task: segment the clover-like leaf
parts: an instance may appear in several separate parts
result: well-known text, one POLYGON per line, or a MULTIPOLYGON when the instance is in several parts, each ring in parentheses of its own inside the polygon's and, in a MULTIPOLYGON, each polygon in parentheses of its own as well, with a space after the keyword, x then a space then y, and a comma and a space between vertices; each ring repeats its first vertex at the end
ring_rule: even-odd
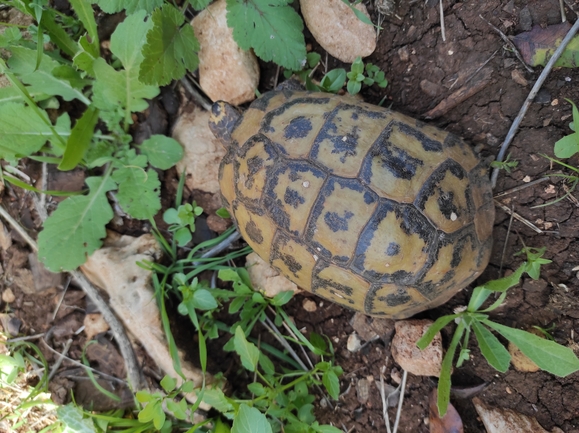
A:
POLYGON ((147 156, 149 163, 153 166, 162 170, 168 169, 180 161, 184 153, 183 148, 179 142, 172 138, 162 135, 153 135, 140 145, 141 152, 147 156))
POLYGON ((117 198, 123 210, 136 219, 148 219, 153 217, 161 208, 160 197, 159 199, 161 185, 157 174, 154 170, 150 169, 146 171, 140 167, 132 166, 125 166, 114 171, 112 176, 113 180, 119 184, 119 188, 117 198))

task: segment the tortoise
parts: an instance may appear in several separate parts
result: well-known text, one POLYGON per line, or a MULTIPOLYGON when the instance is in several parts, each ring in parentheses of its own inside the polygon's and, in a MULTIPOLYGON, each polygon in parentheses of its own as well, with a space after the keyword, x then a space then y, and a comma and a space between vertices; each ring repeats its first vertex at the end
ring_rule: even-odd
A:
POLYGON ((212 105, 209 127, 228 150, 220 165, 219 180, 223 202, 244 238, 259 256, 300 287, 341 305, 374 316, 402 319, 444 303, 479 276, 488 263, 491 251, 494 208, 486 166, 466 143, 454 135, 389 109, 361 102, 353 97, 285 89, 278 89, 264 94, 253 102, 244 114, 221 100, 212 105))

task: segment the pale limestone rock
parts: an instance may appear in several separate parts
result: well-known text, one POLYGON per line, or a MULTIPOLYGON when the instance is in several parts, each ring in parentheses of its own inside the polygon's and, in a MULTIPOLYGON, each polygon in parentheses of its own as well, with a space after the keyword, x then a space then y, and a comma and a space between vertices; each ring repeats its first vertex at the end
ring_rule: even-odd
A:
POLYGON ((288 291, 299 292, 297 285, 281 275, 267 263, 260 258, 256 253, 251 253, 246 258, 246 265, 248 273, 254 289, 260 291, 264 292, 266 296, 271 298, 281 292, 288 291))
POLYGON ((218 194, 220 190, 218 178, 219 165, 226 151, 219 141, 208 128, 209 112, 196 107, 190 112, 183 113, 177 121, 172 132, 172 137, 178 141, 184 148, 184 156, 176 165, 178 173, 186 172, 186 184, 189 189, 195 189, 214 194, 218 194))
POLYGON ((102 314, 98 313, 90 313, 86 314, 83 322, 84 328, 84 332, 86 336, 87 340, 92 340, 95 335, 108 331, 109 327, 108 323, 103 318, 102 314))
POLYGON ((2 301, 8 304, 12 303, 16 300, 15 296, 13 292, 10 288, 6 288, 2 293, 1 300, 2 298, 2 301))
MULTIPOLYGON (((485 427, 487 433, 550 433, 542 427, 535 418, 521 414, 510 409, 496 408, 487 405, 477 397, 472 398, 473 404, 485 427)), ((551 433, 562 433, 562 431, 556 426, 551 433)))
POLYGON ((192 24, 195 34, 200 43, 199 60, 199 80, 201 88, 213 101, 224 100, 234 105, 238 105, 255 99, 255 91, 259 83, 260 74, 258 61, 253 51, 243 51, 234 40, 232 34, 232 29, 227 26, 226 11, 226 0, 218 0, 201 12, 193 19, 192 24))
MULTIPOLYGON (((162 327, 161 318, 151 280, 151 272, 138 266, 136 262, 145 260, 154 261, 161 256, 161 249, 153 235, 146 234, 139 237, 123 236, 109 231, 103 247, 90 256, 81 269, 91 282, 109 294, 109 304, 131 334, 136 338, 159 367, 163 371, 181 384, 182 380, 175 370, 162 327)), ((181 367, 186 379, 191 380, 197 389, 202 385, 203 377, 202 371, 184 359, 183 355, 180 351, 181 367)), ((196 393, 186 394, 187 399, 193 404, 196 400, 196 393)), ((212 377, 206 373, 206 383, 212 383, 212 377)), ((202 403, 201 408, 208 409, 208 405, 202 403)))
MULTIPOLYGON (((376 37, 374 27, 359 20, 351 9, 340 0, 300 0, 301 11, 308 28, 318 43, 332 56, 346 63, 352 63, 358 56, 366 57, 373 53, 376 47, 376 37)), ((366 6, 360 3, 354 7, 369 17, 366 6)))
POLYGON ((392 355, 396 362, 405 370, 415 375, 422 376, 440 376, 441 365, 443 356, 442 342, 440 332, 436 335, 428 347, 421 351, 415 344, 421 338, 433 322, 429 320, 405 320, 395 322, 396 333, 392 341, 392 355))
POLYGON ((302 306, 304 310, 311 313, 316 311, 317 309, 317 307, 316 302, 310 299, 307 298, 303 300, 302 306))

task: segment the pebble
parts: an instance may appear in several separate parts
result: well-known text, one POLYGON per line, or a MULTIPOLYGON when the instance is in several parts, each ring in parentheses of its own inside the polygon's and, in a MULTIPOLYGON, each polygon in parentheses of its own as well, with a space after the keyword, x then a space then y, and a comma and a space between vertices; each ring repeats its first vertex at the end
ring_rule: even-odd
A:
POLYGON ((2 301, 8 304, 13 303, 16 299, 16 298, 11 288, 7 288, 3 291, 2 296, 2 301))
POLYGON ((367 379, 363 378, 358 380, 356 384, 357 399, 359 403, 364 404, 368 401, 370 394, 370 383, 367 379))
POLYGON ((224 100, 234 105, 238 105, 255 99, 255 91, 259 83, 260 74, 259 65, 255 54, 251 51, 243 51, 233 39, 232 30, 227 24, 226 0, 218 0, 210 5, 196 16, 191 23, 200 45, 199 58, 199 82, 202 89, 213 101, 224 100))
MULTIPOLYGON (((349 6, 340 0, 300 0, 301 11, 306 25, 316 40, 329 54, 345 63, 351 63, 358 57, 366 57, 373 53, 376 47, 376 37, 374 27, 359 20, 349 6)), ((366 6, 360 3, 353 6, 369 18, 366 6)))
POLYGON ((521 71, 518 69, 513 69, 511 73, 511 77, 515 83, 516 83, 524 87, 528 86, 528 82, 521 71))
POLYGON ((5 251, 9 249, 12 244, 12 239, 10 234, 7 229, 1 221, 0 222, 0 248, 5 251))
POLYGON ((355 352, 359 351, 361 347, 362 347, 360 338, 356 332, 353 332, 353 333, 349 335, 347 342, 347 347, 348 351, 355 353, 355 352))
POLYGON ((395 361, 405 370, 417 376, 439 376, 441 368, 443 351, 441 335, 438 332, 428 347, 421 351, 415 344, 421 338, 433 322, 425 319, 426 320, 409 320, 397 321, 395 325, 396 331, 395 335, 392 341, 392 354, 395 361))
POLYGON ((303 309, 308 312, 314 312, 318 309, 317 308, 316 302, 310 299, 304 299, 303 303, 302 304, 303 309))

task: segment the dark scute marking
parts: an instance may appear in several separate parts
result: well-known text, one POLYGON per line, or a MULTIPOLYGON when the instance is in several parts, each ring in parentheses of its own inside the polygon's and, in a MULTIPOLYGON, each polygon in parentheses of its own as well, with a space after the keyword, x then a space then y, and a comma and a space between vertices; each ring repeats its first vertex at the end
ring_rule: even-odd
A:
POLYGON ((365 204, 371 204, 375 202, 376 201, 376 197, 372 194, 368 192, 365 192, 364 195, 364 200, 365 204))
POLYGON ((348 231, 348 220, 354 216, 354 213, 349 211, 345 211, 344 215, 340 216, 337 212, 326 212, 325 217, 324 215, 324 220, 327 225, 333 232, 344 231, 348 231))
MULTIPOLYGON (((438 185, 444 178, 447 172, 448 171, 460 180, 466 177, 466 173, 460 165, 451 159, 448 159, 441 164, 431 175, 424 184, 415 202, 415 206, 420 210, 424 210, 425 204, 432 195, 441 190, 438 185)), ((471 203, 470 196, 467 190, 467 206, 471 207, 471 203)), ((468 210, 472 212, 472 209, 468 210)))
POLYGON ((420 131, 414 128, 409 125, 402 123, 397 123, 401 131, 410 136, 414 137, 421 143, 424 150, 430 152, 441 152, 444 146, 439 142, 428 137, 420 131))
POLYGON ((412 283, 416 279, 414 274, 404 270, 400 270, 386 276, 386 282, 391 282, 402 285, 407 285, 412 283))
POLYGON ((249 171, 248 176, 245 182, 245 186, 247 189, 251 189, 255 180, 255 175, 263 166, 264 161, 260 156, 255 156, 247 160, 247 163, 249 171))
POLYGON ((333 260, 336 264, 342 265, 347 264, 347 262, 351 259, 347 256, 335 256, 334 255, 333 260))
POLYGON ((290 181, 294 182, 299 179, 300 179, 300 176, 296 170, 291 170, 289 176, 290 181))
POLYGON ((461 216, 459 211, 454 202, 454 192, 451 191, 445 192, 439 189, 439 197, 437 201, 440 210, 442 214, 445 218, 450 220, 453 212, 457 218, 461 216))
MULTIPOLYGON (((297 104, 317 104, 322 105, 327 104, 330 100, 330 98, 317 98, 299 97, 286 102, 279 107, 267 113, 264 117, 262 121, 262 128, 264 132, 274 132, 274 129, 271 125, 272 122, 276 117, 283 116, 284 112, 289 109, 293 106, 297 104)), ((288 95, 284 93, 287 98, 288 95)), ((275 91, 270 93, 276 93, 275 91)))
POLYGON ((399 244, 395 242, 390 242, 386 250, 386 254, 389 256, 394 256, 399 254, 401 249, 399 244))
POLYGON ((452 147, 456 146, 467 147, 463 140, 461 139, 457 136, 453 134, 448 134, 448 135, 444 141, 444 147, 452 147))
POLYGON ((237 123, 241 121, 241 114, 236 108, 222 101, 216 101, 211 108, 211 117, 208 124, 215 137, 219 139, 226 146, 231 145, 231 134, 236 127, 237 123))
POLYGON ((284 196, 284 202, 289 205, 297 209, 300 205, 305 203, 305 198, 299 194, 299 192, 295 190, 288 187, 287 186, 284 196))
POLYGON ((298 272, 302 269, 302 265, 292 256, 287 254, 280 254, 280 258, 286 265, 291 272, 297 277, 297 272, 298 272))
POLYGON ((279 93, 278 91, 271 91, 265 93, 260 97, 255 100, 250 104, 250 108, 252 108, 257 109, 261 111, 265 111, 267 108, 271 99, 279 93))
POLYGON ((387 305, 391 307, 395 307, 403 305, 409 303, 411 300, 411 298, 406 291, 398 289, 397 293, 390 294, 384 297, 377 298, 381 301, 386 302, 387 305))
POLYGON ((354 302, 350 299, 353 293, 353 288, 336 282, 331 280, 324 279, 319 277, 319 273, 328 266, 328 264, 320 260, 316 264, 314 271, 312 282, 312 292, 316 294, 316 290, 320 288, 320 286, 325 286, 333 289, 334 293, 338 292, 347 299, 350 304, 354 302))
POLYGON ((357 120, 359 116, 358 113, 354 112, 353 112, 351 116, 352 120, 357 120))
POLYGON ((303 116, 299 116, 292 119, 288 125, 284 129, 284 139, 301 139, 307 137, 312 130, 312 125, 311 120, 303 116))
POLYGON ((265 197, 264 202, 265 207, 269 215, 277 226, 285 229, 289 231, 290 221, 290 217, 288 213, 283 210, 283 206, 280 199, 268 197, 265 197))
POLYGON ((387 140, 391 130, 391 126, 389 126, 380 138, 374 144, 369 153, 364 167, 361 174, 363 178, 366 182, 370 182, 372 160, 379 159, 383 168, 391 172, 394 177, 409 180, 413 178, 418 168, 424 165, 423 161, 413 157, 405 150, 395 146, 387 140))
POLYGON ((250 220, 250 221, 246 223, 245 228, 247 234, 250 239, 251 240, 257 244, 261 244, 264 240, 261 230, 253 220, 250 220))
POLYGON ((400 226, 406 235, 418 234, 421 239, 428 243, 433 240, 435 234, 435 230, 428 220, 419 213, 414 207, 407 205, 398 205, 395 210, 397 218, 403 221, 400 226))

